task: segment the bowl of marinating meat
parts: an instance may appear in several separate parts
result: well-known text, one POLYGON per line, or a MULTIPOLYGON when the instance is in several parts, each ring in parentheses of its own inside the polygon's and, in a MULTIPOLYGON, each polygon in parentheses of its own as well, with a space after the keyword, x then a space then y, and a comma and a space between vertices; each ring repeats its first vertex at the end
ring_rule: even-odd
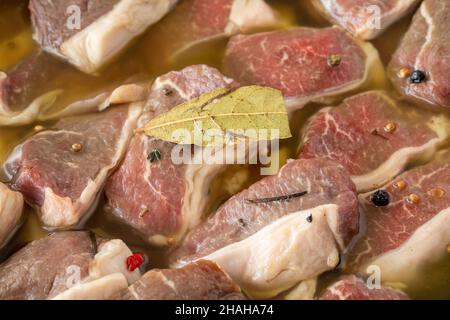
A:
MULTIPOLYGON (((234 300, 325 300, 391 300, 450 299, 450 130, 450 2, 435 0, 305 0, 60 0, 3 0, 0 9, 0 300, 234 300)), ((257 309, 233 309, 234 314, 274 313, 256 304, 257 309)), ((184 306, 175 314, 212 314, 184 306)))

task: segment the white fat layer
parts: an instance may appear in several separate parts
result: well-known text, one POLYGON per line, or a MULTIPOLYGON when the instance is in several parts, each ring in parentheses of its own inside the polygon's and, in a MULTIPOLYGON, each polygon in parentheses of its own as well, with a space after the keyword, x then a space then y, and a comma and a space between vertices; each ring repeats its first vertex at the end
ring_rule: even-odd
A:
POLYGON ((42 113, 38 115, 38 121, 46 121, 68 117, 82 114, 98 112, 100 110, 100 106, 108 100, 109 96, 109 92, 103 92, 93 97, 71 103, 66 107, 59 111, 49 114, 42 114, 42 113))
POLYGON ((446 208, 416 230, 409 239, 396 249, 386 252, 369 263, 366 264, 359 270, 365 274, 368 266, 378 266, 381 271, 381 278, 383 283, 395 283, 414 284, 422 276, 426 266, 429 266, 439 261, 448 255, 447 246, 450 242, 450 208, 446 208))
POLYGON ((90 277, 97 279, 110 274, 119 273, 123 274, 127 280, 129 286, 139 279, 141 275, 139 269, 137 269, 131 272, 127 269, 126 263, 126 259, 133 254, 126 244, 122 240, 116 239, 107 242, 100 247, 100 251, 96 254, 94 259, 89 268, 89 273, 90 277))
POLYGON ((0 183, 0 249, 5 245, 19 227, 22 216, 24 203, 23 197, 20 193, 12 191, 7 187, 4 184, 0 183))
MULTIPOLYGON (((219 164, 191 164, 187 166, 185 177, 188 185, 184 201, 183 210, 186 214, 186 218, 185 219, 187 227, 183 232, 183 236, 188 231, 200 224, 202 216, 204 216, 209 196, 209 192, 212 181, 222 172, 226 169, 226 161, 226 156, 230 154, 234 154, 238 153, 237 149, 238 145, 230 145, 223 148, 217 149, 216 147, 206 148, 202 149, 202 153, 197 153, 193 159, 193 163, 201 162, 202 155, 206 158, 210 156, 219 160, 219 164)), ((254 163, 258 151, 253 148, 247 148, 247 143, 245 154, 248 158, 250 163, 254 163)))
POLYGON ((78 199, 74 202, 68 197, 61 197, 57 195, 49 188, 44 188, 44 201, 43 205, 39 210, 40 217, 46 228, 65 228, 83 224, 88 219, 94 208, 99 196, 99 191, 102 187, 111 170, 116 167, 124 154, 136 124, 137 120, 141 113, 142 107, 142 103, 134 103, 129 106, 128 117, 122 129, 114 157, 109 165, 102 168, 97 175, 94 180, 90 180, 78 199))
POLYGON ((428 52, 428 48, 432 45, 433 41, 433 33, 435 28, 432 16, 428 10, 425 1, 421 6, 419 10, 420 14, 421 14, 427 24, 427 30, 426 34, 425 41, 421 47, 415 61, 415 70, 419 70, 423 69, 421 65, 421 61, 423 61, 424 55, 428 52))
MULTIPOLYGON (((54 193, 51 188, 46 187, 44 190, 44 202, 40 210, 40 218, 46 226, 51 228, 58 227, 65 225, 69 226, 75 224, 78 220, 78 214, 75 212, 77 211, 72 201, 69 197, 61 197, 54 193)), ((88 183, 91 184, 92 180, 88 183)))
POLYGON ((317 282, 317 277, 315 278, 302 281, 299 285, 298 285, 292 289, 284 296, 284 300, 313 300, 316 292, 317 282))
POLYGON ((232 6, 229 18, 229 22, 225 30, 226 35, 233 35, 242 32, 248 32, 260 28, 265 28, 277 25, 279 22, 275 13, 263 0, 234 0, 232 6))
POLYGON ((370 84, 372 80, 371 73, 373 70, 377 70, 377 73, 383 72, 383 78, 385 78, 384 69, 377 50, 370 42, 363 42, 356 39, 352 39, 357 42, 366 55, 366 59, 364 76, 360 80, 356 80, 352 82, 346 83, 338 87, 332 87, 322 91, 315 95, 304 97, 285 97, 286 110, 290 113, 302 108, 307 104, 312 102, 328 104, 332 103, 336 98, 345 93, 347 93, 370 84))
MULTIPOLYGON (((32 101, 30 105, 23 110, 19 112, 10 111, 8 107, 0 100, 0 126, 19 126, 29 124, 36 120, 38 117, 40 112, 52 106, 55 102, 57 98, 61 93, 61 90, 54 90, 40 96, 32 101)), ((0 81, 7 76, 1 72, 0 72, 0 81)))
POLYGON ((339 262, 339 246, 337 242, 338 231, 335 222, 338 218, 338 205, 324 205, 307 210, 295 212, 284 217, 263 228, 255 234, 245 239, 222 248, 203 258, 215 262, 223 268, 228 275, 253 297, 262 298, 272 297, 302 281, 313 278, 336 267, 339 262), (312 222, 308 222, 308 216, 312 216, 312 222))
POLYGON ((107 299, 119 291, 125 289, 130 285, 137 281, 141 276, 139 268, 131 272, 127 270, 126 259, 133 253, 122 240, 114 239, 102 244, 99 251, 89 265, 89 275, 78 284, 57 295, 52 299, 59 300, 92 300, 107 299))
MULTIPOLYGON (((344 23, 351 24, 351 27, 344 24, 342 26, 350 31, 357 36, 365 40, 371 40, 375 38, 385 31, 388 27, 413 11, 415 7, 421 0, 401 0, 396 2, 397 4, 392 10, 385 12, 380 16, 381 22, 381 28, 373 28, 372 25, 363 24, 359 25, 352 24, 351 18, 344 20, 344 23)), ((313 3, 318 9, 321 12, 325 15, 331 16, 334 21, 339 22, 341 17, 348 17, 347 9, 343 8, 339 3, 334 0, 314 0, 313 3)), ((372 14, 369 16, 373 16, 373 12, 372 14)))
MULTIPOLYGON (((75 102, 65 107, 60 111, 48 114, 44 112, 53 106, 58 97, 62 94, 63 90, 54 90, 42 95, 35 99, 23 110, 19 112, 10 111, 8 107, 0 100, 0 126, 17 126, 26 125, 36 121, 46 121, 60 119, 66 117, 93 112, 101 111, 112 105, 140 102, 146 100, 147 90, 144 85, 136 84, 126 84, 120 86, 109 92, 102 92, 94 97, 75 102)), ((8 76, 0 71, 0 82, 8 76)))
POLYGON ((79 32, 63 43, 60 48, 62 55, 81 70, 88 73, 93 73, 117 54, 133 39, 145 31, 148 27, 161 19, 172 7, 176 0, 122 0, 113 7, 113 9, 79 32))
MULTIPOLYGON (((215 177, 221 172, 225 170, 226 166, 219 164, 215 165, 197 164, 190 164, 186 166, 185 177, 186 189, 183 201, 182 212, 183 216, 181 225, 179 231, 175 234, 169 236, 161 235, 153 235, 148 238, 148 242, 158 246, 164 246, 176 243, 183 239, 187 232, 196 226, 201 222, 201 218, 204 216, 208 201, 208 196, 211 184, 215 177)), ((196 156, 201 156, 199 152, 196 156)))
POLYGON ((416 147, 403 148, 395 152, 382 164, 376 169, 367 174, 359 176, 353 176, 352 179, 357 188, 358 192, 367 192, 376 189, 388 182, 404 170, 407 165, 415 161, 426 162, 432 158, 437 151, 448 138, 448 120, 443 116, 436 116, 426 125, 429 127, 436 133, 437 138, 432 139, 423 145, 416 147))
POLYGON ((201 222, 208 200, 208 196, 211 184, 215 177, 221 172, 225 170, 225 165, 189 165, 186 170, 187 192, 184 199, 183 206, 183 211, 185 214, 185 218, 187 229, 184 233, 196 226, 201 222))
POLYGON ((99 109, 101 110, 106 109, 109 105, 114 104, 122 104, 143 101, 147 98, 147 90, 145 86, 134 84, 127 84, 120 86, 112 91, 112 92, 108 99, 103 103, 101 105, 99 109))
POLYGON ((106 276, 99 279, 78 285, 71 288, 52 298, 52 300, 106 300, 112 297, 116 293, 127 288, 128 284, 126 278, 120 273, 115 273, 106 276))
POLYGON ((146 94, 147 90, 144 85, 134 84, 126 84, 118 87, 111 91, 106 91, 98 94, 94 97, 74 102, 57 112, 49 114, 39 114, 37 118, 40 121, 47 121, 72 116, 89 113, 102 111, 113 105, 132 103, 143 101, 146 99, 146 94))

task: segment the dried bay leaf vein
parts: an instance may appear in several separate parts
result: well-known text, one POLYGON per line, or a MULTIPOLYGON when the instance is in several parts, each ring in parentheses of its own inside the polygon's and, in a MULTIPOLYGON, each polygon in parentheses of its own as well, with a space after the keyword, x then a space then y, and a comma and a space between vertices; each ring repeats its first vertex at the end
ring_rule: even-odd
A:
MULTIPOLYGON (((145 130, 151 130, 160 128, 185 122, 190 122, 205 119, 211 118, 211 120, 216 120, 213 118, 219 117, 223 117, 234 116, 238 117, 242 116, 246 116, 250 118, 249 120, 251 121, 251 117, 246 113, 231 113, 227 114, 207 115, 188 119, 179 120, 168 123, 164 123, 160 125, 155 126, 151 126, 145 127, 145 130)), ((287 113, 283 112, 262 112, 260 113, 252 113, 251 116, 266 115, 277 114, 281 114, 285 115, 287 113)))
MULTIPOLYGON (((183 103, 173 108, 169 111, 150 121, 143 129, 146 134, 160 139, 176 143, 190 143, 191 138, 180 138, 172 133, 178 129, 188 130, 191 134, 197 134, 206 132, 211 129, 220 131, 221 137, 231 132, 252 129, 256 131, 263 129, 268 130, 278 130, 277 138, 282 139, 291 137, 288 118, 281 92, 275 89, 258 86, 246 86, 233 91, 222 88, 214 90, 195 99, 183 103)), ((212 143, 201 139, 200 143, 195 139, 194 143, 204 146, 212 143)))

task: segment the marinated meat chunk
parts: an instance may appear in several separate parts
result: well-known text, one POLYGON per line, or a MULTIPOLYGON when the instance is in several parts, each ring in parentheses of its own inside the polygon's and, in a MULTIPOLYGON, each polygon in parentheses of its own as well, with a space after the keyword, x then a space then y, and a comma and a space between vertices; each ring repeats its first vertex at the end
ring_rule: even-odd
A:
POLYGON ((85 72, 92 73, 109 61, 135 38, 145 31, 148 27, 161 19, 172 7, 177 0, 67 0, 55 2, 49 1, 31 0, 29 5, 34 32, 34 38, 44 50, 64 59, 85 72))
POLYGON ((450 36, 448 31, 450 27, 450 2, 437 0, 425 0, 420 7, 413 20, 410 28, 405 35, 393 57, 388 67, 388 73, 396 89, 406 97, 416 101, 423 102, 436 106, 450 108, 450 81, 448 75, 450 71, 450 36))
POLYGON ((45 299, 50 296, 61 290, 60 285, 65 283, 67 279, 71 274, 66 274, 66 268, 71 265, 75 265, 79 267, 80 277, 85 277, 88 273, 88 268, 89 262, 96 253, 97 240, 95 237, 91 238, 89 232, 66 232, 64 233, 57 233, 45 238, 33 242, 11 256, 10 258, 0 265, 0 280, 2 284, 0 287, 0 299, 45 299))
POLYGON ((0 265, 0 299, 40 300, 45 299, 107 299, 117 292, 126 288, 140 277, 140 270, 129 271, 125 269, 127 256, 132 253, 121 240, 114 240, 108 241, 98 237, 94 234, 86 231, 69 231, 52 234, 46 237, 32 242, 21 249, 0 265))
POLYGON ((382 282, 387 283, 402 283, 406 285, 413 285, 427 267, 444 259, 448 254, 447 247, 450 242, 450 154, 447 150, 439 153, 435 160, 426 165, 415 168, 400 175, 381 189, 388 195, 388 201, 382 201, 372 193, 365 194, 360 196, 360 202, 362 218, 361 234, 346 259, 348 268, 363 273, 370 273, 374 267, 379 268, 382 282))
POLYGON ((288 110, 293 111, 302 107, 309 102, 324 102, 335 96, 357 89, 369 81, 369 71, 373 65, 379 65, 382 70, 377 50, 371 44, 358 41, 349 36, 345 31, 336 27, 317 29, 301 27, 288 30, 270 32, 251 35, 238 35, 233 37, 228 44, 224 60, 225 74, 244 84, 255 84, 267 86, 281 90, 285 97, 288 110))
POLYGON ((424 162, 430 160, 447 139, 448 135, 449 122, 447 117, 434 114, 424 110, 414 109, 407 105, 400 104, 386 93, 379 91, 371 91, 348 98, 339 107, 325 108, 311 118, 304 131, 299 158, 325 157, 340 163, 347 169, 360 192, 369 191, 377 188, 388 182, 401 172, 411 163, 424 162))
POLYGON ((86 219, 95 206, 106 179, 121 160, 127 147, 141 109, 139 104, 114 107, 104 112, 76 117, 66 118, 59 121, 49 130, 42 131, 32 136, 20 145, 16 147, 4 165, 4 170, 10 184, 13 189, 21 192, 29 203, 37 207, 39 211, 39 216, 45 227, 52 229, 75 227, 86 219))
POLYGON ((187 265, 178 269, 173 269, 153 270, 149 271, 140 279, 128 288, 115 295, 112 299, 129 300, 240 300, 245 299, 239 287, 214 262, 201 260, 187 265))
POLYGON ((345 169, 326 159, 292 160, 281 169, 277 175, 265 178, 228 200, 212 217, 189 233, 184 242, 171 255, 172 265, 180 265, 203 258, 217 262, 246 292, 259 295, 274 296, 304 280, 311 279, 326 271, 334 268, 339 262, 339 255, 346 247, 358 229, 358 214, 356 190, 345 169))
POLYGON ((313 0, 313 3, 323 15, 332 22, 340 25, 353 34, 364 39, 373 39, 385 31, 391 25, 413 11, 421 0, 328 0, 313 0))

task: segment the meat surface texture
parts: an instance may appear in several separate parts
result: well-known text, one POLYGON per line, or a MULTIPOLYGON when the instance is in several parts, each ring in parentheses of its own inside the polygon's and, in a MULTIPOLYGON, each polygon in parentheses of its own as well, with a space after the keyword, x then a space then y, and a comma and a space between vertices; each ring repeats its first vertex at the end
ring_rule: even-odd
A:
POLYGON ((126 269, 126 258, 132 254, 129 248, 120 240, 107 241, 98 237, 93 233, 85 231, 69 231, 56 233, 30 243, 21 249, 0 265, 0 299, 28 300, 57 299, 107 299, 118 292, 125 289, 139 279, 141 275, 139 270, 130 271, 126 269))
POLYGON ((40 110, 53 104, 59 91, 41 92, 40 85, 57 70, 65 68, 62 63, 54 60, 49 55, 39 52, 30 56, 6 73, 0 71, 0 125, 21 125, 30 123, 37 118, 40 110))
POLYGON ((83 71, 89 73, 94 72, 117 54, 136 37, 145 31, 148 27, 161 19, 172 7, 177 0, 98 0, 94 1, 86 0, 43 1, 37 0, 31 0, 29 6, 33 28, 33 36, 43 49, 68 61, 83 71))
POLYGON ((450 2, 437 0, 425 0, 420 7, 414 18, 410 27, 400 44, 391 61, 388 67, 388 73, 397 90, 410 99, 421 101, 432 105, 450 108, 450 80, 448 76, 450 72, 450 36, 448 31, 450 28, 450 2), (419 83, 415 83, 400 70, 408 70, 407 75, 415 70, 423 72, 425 79, 419 83))
POLYGON ((24 109, 36 96, 39 96, 38 90, 38 84, 44 81, 54 71, 60 66, 56 60, 53 64, 50 62, 55 60, 49 55, 41 52, 38 52, 27 58, 8 72, 8 77, 5 73, 4 79, 0 83, 0 96, 2 104, 10 111, 15 111, 24 109))
POLYGON ((413 285, 427 267, 436 263, 448 255, 447 247, 450 242, 450 161, 449 152, 445 151, 438 154, 435 160, 426 165, 415 168, 399 176, 382 188, 389 194, 390 202, 386 207, 377 207, 371 201, 372 193, 366 194, 360 196, 362 231, 346 259, 348 268, 363 273, 372 273, 372 270, 379 269, 382 282, 401 283, 408 285, 413 285))
POLYGON ((66 284, 72 274, 67 268, 72 265, 79 267, 80 276, 84 277, 88 274, 89 262, 96 253, 97 242, 95 236, 91 238, 89 232, 65 232, 61 233, 57 233, 42 239, 34 241, 10 257, 10 258, 0 265, 0 299, 21 299, 19 300, 45 299, 50 296, 58 293, 65 289, 66 284))
POLYGON ((338 24, 356 36, 369 40, 375 38, 387 29, 391 25, 413 11, 421 0, 373 0, 369 1, 365 0, 313 0, 313 3, 323 15, 333 23, 338 24))
POLYGON ((386 287, 377 288, 373 287, 374 288, 369 287, 364 280, 354 275, 343 275, 334 283, 326 288, 325 292, 320 296, 320 300, 409 300, 409 297, 405 293, 386 287))
POLYGON ((278 23, 276 13, 262 0, 255 0, 251 1, 243 0, 185 0, 180 3, 167 17, 152 29, 150 41, 157 42, 158 50, 162 50, 161 55, 165 58, 177 56, 191 48, 202 43, 213 40, 231 36, 239 33, 252 31, 256 29, 268 28, 278 23))
POLYGON ((233 282, 216 264, 210 261, 201 260, 177 269, 151 270, 135 283, 112 298, 122 300, 240 300, 245 299, 238 285, 233 282))
POLYGON ((24 203, 22 195, 20 193, 12 191, 6 186, 0 182, 0 249, 5 245, 19 227, 21 223, 22 216, 24 203))
POLYGON ((66 118, 59 121, 50 129, 37 133, 15 148, 4 166, 4 171, 12 188, 21 192, 29 203, 38 208, 40 217, 45 227, 50 229, 75 227, 84 221, 95 206, 106 179, 122 158, 127 147, 141 109, 139 104, 114 107, 102 112, 84 116, 66 118))
MULTIPOLYGON (((108 199, 108 211, 135 229, 145 238, 152 243, 158 245, 174 244, 182 238, 189 228, 197 224, 204 213, 207 202, 210 183, 218 173, 224 169, 224 165, 188 164, 175 164, 171 155, 175 144, 152 138, 138 133, 133 138, 124 160, 118 169, 108 181, 106 188, 106 195, 108 199), (151 153, 157 149, 161 156, 159 160, 151 161, 151 153)), ((138 127, 143 127, 152 117, 168 111, 174 106, 217 88, 224 88, 237 85, 232 80, 225 77, 217 70, 203 65, 195 65, 179 71, 170 72, 156 79, 149 95, 144 112, 138 122, 138 127)))
POLYGON ((293 111, 302 107, 309 102, 326 102, 332 97, 357 89, 369 81, 369 68, 380 63, 377 50, 370 43, 364 43, 354 39, 341 29, 336 27, 320 29, 301 28, 250 35, 238 35, 232 38, 228 44, 224 60, 225 74, 244 84, 255 84, 267 86, 281 90, 285 97, 288 110, 293 111))
POLYGON ((172 265, 181 265, 203 257, 216 262, 246 291, 256 295, 273 296, 291 287, 301 281, 312 278, 323 272, 334 268, 339 262, 339 254, 346 246, 357 232, 358 224, 357 200, 354 185, 343 168, 325 159, 291 161, 281 169, 277 175, 265 178, 228 200, 212 217, 188 234, 181 246, 172 253, 172 265), (283 200, 263 201, 257 200, 296 194, 303 192, 308 194, 283 200))
POLYGON ((413 162, 430 160, 447 139, 449 123, 446 117, 433 114, 426 111, 412 108, 408 105, 401 105, 391 98, 385 92, 377 91, 371 91, 348 98, 339 107, 325 108, 311 118, 304 132, 299 158, 303 159, 319 157, 324 157, 340 163, 349 171, 359 192, 374 190, 391 180, 413 162))

